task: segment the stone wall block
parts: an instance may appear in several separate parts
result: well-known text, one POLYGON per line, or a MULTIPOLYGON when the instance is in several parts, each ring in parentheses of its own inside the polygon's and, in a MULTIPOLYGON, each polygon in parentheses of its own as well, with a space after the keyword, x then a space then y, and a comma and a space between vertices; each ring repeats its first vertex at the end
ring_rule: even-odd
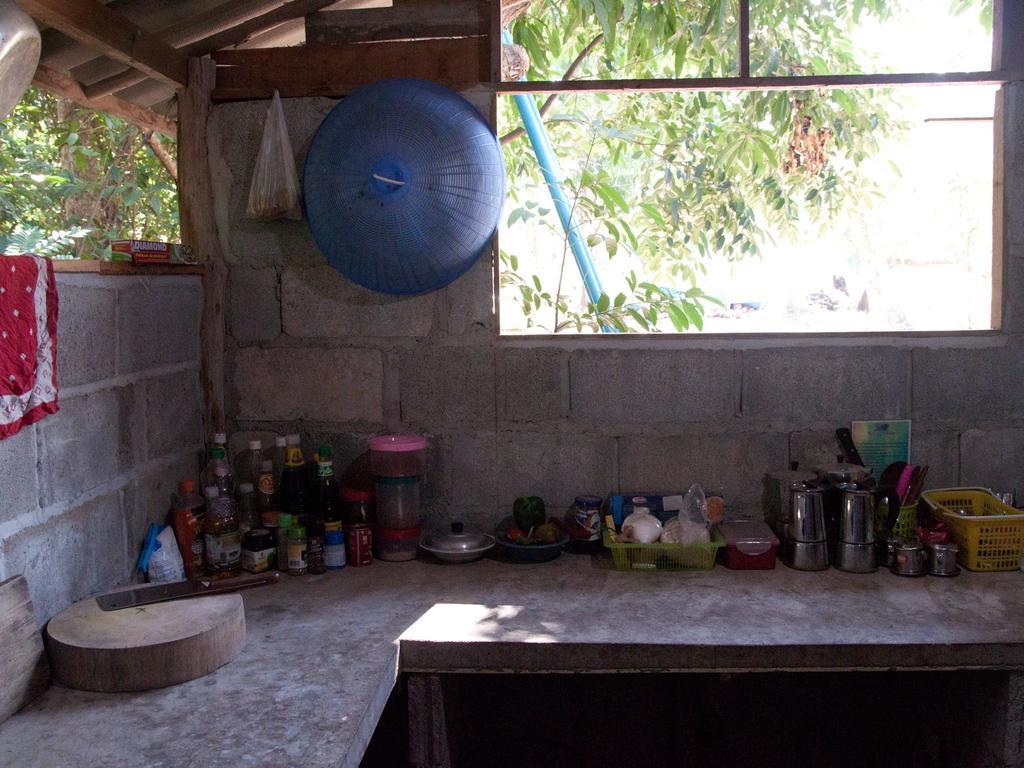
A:
POLYGON ((37 426, 40 478, 40 505, 44 507, 73 500, 85 492, 109 480, 128 469, 134 461, 145 456, 141 433, 142 427, 133 387, 123 387, 63 400, 59 412, 40 422, 37 426))
POLYGON ((551 515, 561 515, 579 494, 604 495, 616 489, 618 477, 616 439, 609 436, 578 433, 513 432, 505 431, 497 434, 498 500, 499 518, 511 514, 513 502, 518 496, 537 495, 544 499, 551 515))
POLYGON ((929 469, 925 484, 925 489, 932 488, 955 487, 961 483, 959 474, 960 464, 960 434, 955 430, 932 429, 923 425, 912 424, 911 437, 911 462, 918 465, 928 465, 929 469))
POLYGON ((452 439, 450 435, 433 433, 435 434, 424 434, 428 443, 426 469, 420 486, 422 523, 428 527, 432 525, 430 521, 439 519, 447 515, 452 505, 452 487, 453 483, 452 460, 452 439))
POLYGON ((489 250, 483 254, 467 272, 443 290, 445 299, 447 318, 447 331, 449 335, 483 343, 490 343, 497 330, 497 321, 493 299, 494 273, 494 262, 492 254, 489 250))
POLYGON ((498 439, 495 431, 482 431, 480 432, 459 432, 452 436, 452 503, 459 510, 465 507, 483 507, 496 508, 498 496, 499 476, 503 474, 499 468, 498 459, 498 439))
POLYGON ((235 356, 234 385, 238 392, 238 420, 285 421, 296 419, 333 422, 360 421, 378 423, 382 420, 382 388, 383 368, 381 352, 375 350, 361 349, 281 348, 265 349, 251 347, 238 350, 235 356))
POLYGON ((77 600, 108 589, 121 583, 130 566, 125 557, 125 535, 118 492, 110 492, 32 528, 24 529, 0 542, 0 553, 7 575, 23 573, 28 582, 37 621, 41 624, 77 600))
MULTIPOLYGON (((218 105, 212 110, 209 129, 213 137, 213 144, 219 148, 218 164, 234 171, 228 185, 218 191, 217 205, 226 208, 219 217, 226 223, 230 250, 228 258, 231 262, 253 266, 267 266, 281 264, 312 266, 323 263, 323 256, 316 247, 305 221, 280 220, 268 221, 250 219, 245 214, 252 178, 252 173, 267 114, 267 102, 251 101, 218 105)), ((282 103, 301 183, 302 164, 312 136, 334 104, 331 99, 284 99, 282 103)))
POLYGON ((282 296, 284 331, 288 336, 317 338, 342 337, 415 337, 429 335, 438 323, 441 310, 441 293, 435 292, 414 296, 394 296, 371 291, 357 285, 329 266, 323 265, 305 269, 287 269, 282 276, 282 296))
MULTIPOLYGON (((303 450, 309 456, 323 444, 329 444, 332 449, 334 470, 340 485, 352 485, 356 487, 366 487, 372 483, 368 444, 371 438, 381 433, 381 430, 341 429, 331 425, 296 424, 294 431, 301 435, 303 450)), ((286 425, 281 424, 281 434, 287 433, 286 425)))
MULTIPOLYGON (((243 450, 247 450, 249 441, 254 440, 260 440, 266 458, 272 458, 276 439, 279 433, 268 430, 257 430, 237 429, 229 432, 228 447, 229 459, 233 462, 243 450)), ((281 432, 282 436, 287 432, 281 432)))
POLYGON ((119 348, 118 359, 118 372, 124 374, 164 365, 199 360, 199 326, 202 298, 201 278, 190 278, 149 278, 140 282, 134 280, 119 290, 118 331, 119 348))
POLYGON ((1021 469, 1024 464, 1024 429, 1015 428, 989 430, 971 429, 962 432, 960 444, 960 485, 987 487, 998 492, 1006 492, 1017 489, 1019 499, 1024 496, 1024 488, 1020 487, 1021 469))
POLYGON ((726 500, 729 510, 757 515, 761 512, 762 478, 766 471, 785 467, 787 452, 787 436, 782 433, 738 433, 722 434, 709 433, 702 435, 671 436, 667 437, 631 436, 621 438, 619 446, 621 492, 685 491, 691 484, 700 483, 707 493, 721 494, 726 500))
POLYGON ((58 382, 60 387, 79 385, 112 377, 115 372, 116 339, 115 324, 116 292, 110 288, 90 287, 74 284, 58 277, 57 281, 60 306, 58 318, 58 382))
POLYGON ((732 351, 704 350, 669 351, 651 350, 610 351, 588 350, 573 352, 570 358, 571 414, 574 419, 601 424, 630 423, 667 423, 730 419, 737 414, 740 380, 738 355, 732 351))
MULTIPOLYGON (((929 474, 926 483, 929 488, 956 486, 958 482, 959 452, 959 433, 953 429, 937 429, 925 424, 913 423, 911 431, 911 445, 910 462, 919 465, 930 465, 929 474)), ((818 465, 834 462, 840 452, 833 429, 795 431, 789 434, 789 460, 798 462, 801 469, 810 469, 818 465)), ((785 469, 788 465, 783 463, 772 469, 785 469)), ((884 467, 873 473, 877 478, 884 467)))
POLYGON ((424 347, 402 355, 399 359, 401 414, 404 421, 416 427, 435 425, 455 424, 461 427, 486 424, 493 425, 495 414, 495 354, 493 350, 468 347, 424 347))
POLYGON ((743 414, 745 418, 795 421, 808 424, 819 422, 840 424, 855 419, 901 418, 908 413, 907 393, 909 389, 910 361, 908 352, 893 348, 850 348, 837 349, 787 348, 743 352, 743 414))
POLYGON ((497 352, 497 385, 499 416, 504 419, 516 422, 533 422, 565 418, 569 412, 569 376, 568 353, 559 350, 537 349, 499 348, 497 352))
MULTIPOLYGON (((783 459, 778 465, 765 468, 765 472, 789 469, 790 462, 798 462, 798 469, 809 469, 824 464, 834 463, 841 452, 836 439, 834 428, 817 429, 793 431, 789 435, 789 452, 788 459, 783 459)), ((843 425, 837 421, 836 427, 843 425)))
POLYGON ((272 267, 254 269, 243 267, 235 267, 230 270, 229 285, 229 326, 231 335, 238 343, 249 343, 275 339, 281 332, 281 307, 278 292, 278 272, 272 267))
POLYGON ((146 428, 148 455, 155 458, 184 450, 195 450, 203 444, 201 419, 198 407, 200 401, 199 374, 194 369, 145 380, 146 428))
POLYGON ((31 425, 23 428, 15 435, 0 441, 0 524, 37 508, 38 504, 36 433, 38 425, 31 425))
POLYGON ((949 422, 964 426, 972 426, 997 419, 1024 416, 1024 388, 1018 384, 1024 380, 1024 345, 1011 343, 1004 347, 969 349, 924 348, 913 350, 913 418, 949 422))

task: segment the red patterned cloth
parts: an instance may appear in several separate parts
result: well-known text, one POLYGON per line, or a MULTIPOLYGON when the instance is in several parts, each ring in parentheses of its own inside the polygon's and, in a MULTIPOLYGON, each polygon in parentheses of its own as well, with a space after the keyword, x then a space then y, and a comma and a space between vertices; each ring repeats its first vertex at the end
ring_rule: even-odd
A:
POLYGON ((58 300, 52 264, 49 259, 37 256, 0 256, 0 439, 15 435, 23 426, 31 424, 58 410, 56 361, 58 300))

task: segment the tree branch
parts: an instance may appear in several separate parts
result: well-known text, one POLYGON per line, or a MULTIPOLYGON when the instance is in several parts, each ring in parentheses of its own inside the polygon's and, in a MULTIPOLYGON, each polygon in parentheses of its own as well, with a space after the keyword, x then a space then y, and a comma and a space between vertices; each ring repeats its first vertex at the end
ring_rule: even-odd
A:
MULTIPOLYGON (((599 33, 575 58, 561 78, 564 81, 569 80, 574 76, 585 60, 604 39, 604 33, 599 33)), ((525 135, 525 128, 521 126, 499 138, 501 145, 505 145, 525 135)), ((560 94, 551 94, 540 108, 539 112, 542 118, 548 113, 560 94)))
POLYGON ((178 172, 176 164, 160 140, 152 130, 148 130, 143 135, 143 139, 153 153, 177 185, 178 177, 178 172))

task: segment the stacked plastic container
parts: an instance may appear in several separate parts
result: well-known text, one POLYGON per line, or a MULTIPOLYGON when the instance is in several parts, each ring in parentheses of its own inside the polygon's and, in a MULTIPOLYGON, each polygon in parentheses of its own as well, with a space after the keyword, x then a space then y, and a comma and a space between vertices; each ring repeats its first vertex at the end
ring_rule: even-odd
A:
POLYGON ((420 485, 426 462, 426 438, 414 435, 383 435, 370 440, 371 469, 375 479, 376 525, 373 537, 377 558, 388 561, 406 561, 415 559, 420 535, 420 485))

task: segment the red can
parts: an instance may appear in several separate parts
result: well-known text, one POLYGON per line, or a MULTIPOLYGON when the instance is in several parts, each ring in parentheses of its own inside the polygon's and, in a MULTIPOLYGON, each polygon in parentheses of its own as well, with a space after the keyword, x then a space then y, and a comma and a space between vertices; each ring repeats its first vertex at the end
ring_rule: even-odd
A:
POLYGON ((346 542, 348 565, 353 566, 363 566, 372 564, 372 535, 370 527, 365 524, 355 524, 348 527, 346 542))

